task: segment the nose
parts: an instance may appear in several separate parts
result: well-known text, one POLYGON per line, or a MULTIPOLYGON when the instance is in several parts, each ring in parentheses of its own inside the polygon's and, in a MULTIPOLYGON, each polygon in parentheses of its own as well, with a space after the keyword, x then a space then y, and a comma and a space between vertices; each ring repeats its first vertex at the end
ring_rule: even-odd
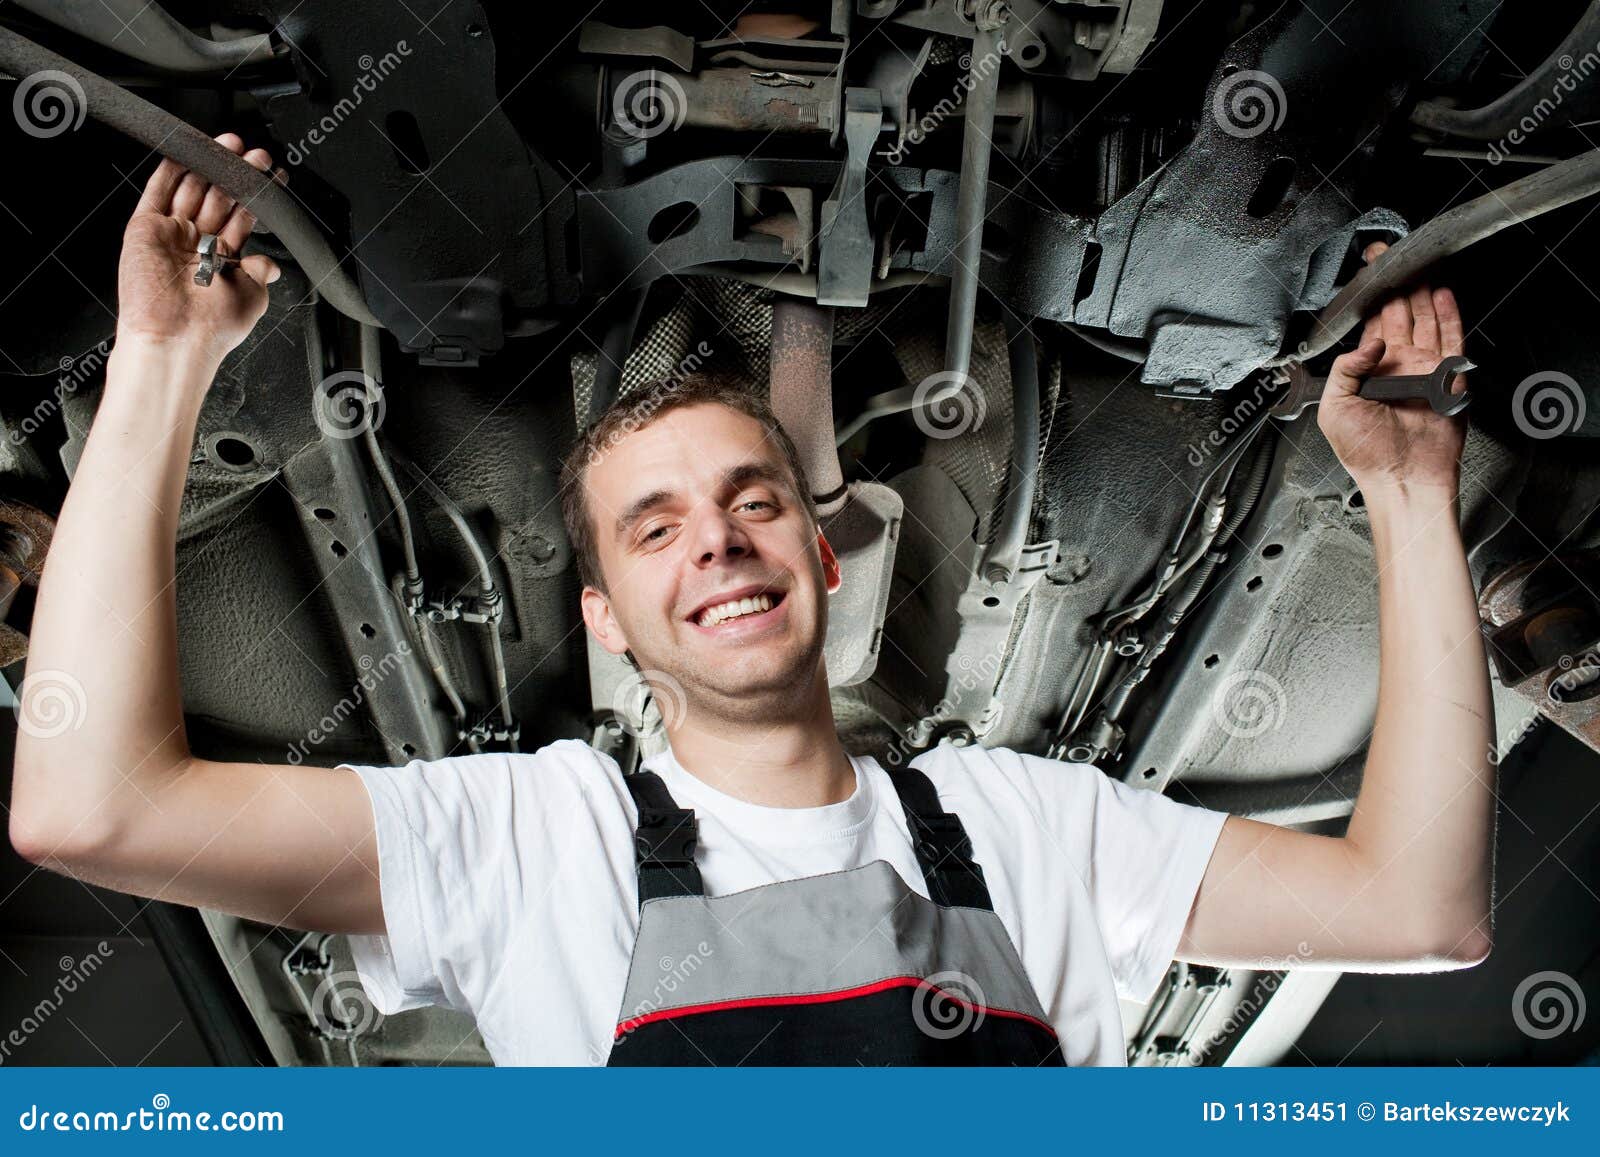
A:
POLYGON ((708 503, 691 518, 691 545, 690 556, 698 567, 708 567, 724 561, 741 559, 752 553, 752 544, 741 523, 730 513, 714 503, 708 503))

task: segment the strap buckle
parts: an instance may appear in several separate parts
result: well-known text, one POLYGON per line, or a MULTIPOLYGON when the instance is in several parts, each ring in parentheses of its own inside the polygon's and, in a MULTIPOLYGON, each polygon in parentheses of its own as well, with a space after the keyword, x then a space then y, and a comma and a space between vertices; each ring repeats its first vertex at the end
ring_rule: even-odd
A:
POLYGON ((687 868, 694 865, 697 845, 697 826, 693 811, 679 810, 641 810, 635 834, 636 863, 641 867, 687 868))

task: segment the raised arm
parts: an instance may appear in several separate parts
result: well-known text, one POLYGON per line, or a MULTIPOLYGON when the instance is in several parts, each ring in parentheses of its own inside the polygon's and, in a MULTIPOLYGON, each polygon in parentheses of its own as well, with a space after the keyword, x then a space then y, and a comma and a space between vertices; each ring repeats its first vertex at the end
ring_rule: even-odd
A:
MULTIPOLYGON (((154 172, 126 229, 119 273, 119 316, 104 394, 58 522, 39 588, 22 697, 9 834, 19 852, 32 861, 120 891, 222 910, 308 930, 383 932, 371 808, 359 779, 349 771, 200 760, 188 750, 179 694, 174 576, 179 509, 201 404, 224 355, 240 343, 264 312, 277 268, 266 256, 251 256, 204 288, 193 283, 199 234, 215 233, 236 253, 248 237, 253 217, 219 190, 167 160, 154 172)), ((245 159, 265 170, 271 158, 255 149, 245 159)), ((237 153, 244 144, 231 134, 218 139, 237 153)))
POLYGON ((1337 359, 1320 407, 1319 424, 1364 496, 1377 556, 1380 632, 1380 680, 1376 722, 1353 815, 1343 838, 1303 833, 1237 817, 1227 819, 1180 945, 1179 958, 1199 963, 1340 967, 1364 971, 1424 971, 1461 967, 1483 960, 1491 947, 1490 902, 1494 809, 1492 704, 1476 603, 1459 530, 1459 465, 1465 418, 1441 418, 1420 401, 1393 405, 1361 399, 1355 391, 1369 374, 1428 372, 1444 356, 1462 352, 1463 326, 1453 295, 1424 286, 1391 300, 1367 323, 1360 348, 1337 359))

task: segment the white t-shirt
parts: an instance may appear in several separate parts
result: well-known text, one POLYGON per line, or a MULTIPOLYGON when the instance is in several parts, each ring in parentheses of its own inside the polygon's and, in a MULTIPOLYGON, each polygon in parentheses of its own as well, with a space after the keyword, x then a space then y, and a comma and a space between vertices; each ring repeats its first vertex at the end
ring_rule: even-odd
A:
MULTIPOLYGON (((485 754, 387 767, 355 766, 374 804, 386 936, 351 936, 355 965, 374 1004, 384 1014, 436 1003, 472 1014, 494 1062, 503 1065, 604 1065, 618 1020, 638 921, 633 835, 636 812, 616 762, 579 740, 562 740, 530 754, 485 754)), ((1117 997, 1147 1002, 1166 972, 1226 815, 1122 784, 1086 764, 1069 764, 1005 750, 943 743, 911 760, 935 784, 943 808, 961 817, 994 903, 1071 1064, 1124 1065, 1125 1043, 1117 997)), ((773 808, 741 801, 693 777, 666 752, 646 760, 679 804, 698 813, 700 870, 708 894, 718 895, 886 860, 917 893, 927 894, 898 797, 884 769, 871 756, 852 756, 858 786, 848 800, 816 808, 773 808)))

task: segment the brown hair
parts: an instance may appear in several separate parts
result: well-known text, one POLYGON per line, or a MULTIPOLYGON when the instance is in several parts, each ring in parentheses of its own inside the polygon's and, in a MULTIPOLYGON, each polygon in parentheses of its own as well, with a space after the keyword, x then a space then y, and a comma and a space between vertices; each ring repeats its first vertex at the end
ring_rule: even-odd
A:
POLYGON ((627 436, 672 410, 699 404, 719 404, 756 420, 781 450, 795 483, 798 496, 814 525, 818 516, 798 451, 765 400, 731 378, 712 373, 698 372, 644 384, 614 402, 581 434, 562 462, 559 483, 565 529, 577 561, 580 581, 604 593, 604 585, 585 485, 586 471, 627 436))

